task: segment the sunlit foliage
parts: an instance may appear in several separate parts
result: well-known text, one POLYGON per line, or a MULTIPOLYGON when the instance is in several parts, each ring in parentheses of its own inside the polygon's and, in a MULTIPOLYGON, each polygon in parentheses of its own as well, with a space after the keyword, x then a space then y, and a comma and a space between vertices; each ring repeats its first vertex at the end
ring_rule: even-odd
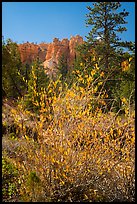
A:
MULTIPOLYGON (((39 107, 38 115, 31 111, 24 108, 23 103, 19 103, 16 107, 10 109, 12 119, 19 129, 19 137, 11 140, 15 142, 17 147, 15 152, 13 142, 5 136, 3 142, 11 153, 11 159, 18 171, 20 187, 18 191, 19 197, 22 201, 47 201, 68 201, 72 202, 77 201, 90 201, 94 202, 109 201, 134 201, 135 185, 135 168, 134 164, 135 160, 134 156, 135 143, 134 120, 134 111, 129 110, 129 102, 124 98, 120 98, 123 105, 124 113, 122 117, 117 113, 110 111, 105 114, 107 96, 107 92, 102 92, 101 90, 104 83, 104 75, 102 71, 99 76, 95 77, 98 66, 87 75, 83 75, 78 69, 72 74, 76 75, 77 81, 69 89, 67 84, 62 86, 61 80, 51 81, 46 89, 40 89, 39 93, 33 85, 34 91, 33 97, 39 95, 39 101, 33 100, 34 105, 39 107), (27 133, 27 126, 32 128, 32 133, 27 133), (33 132, 37 133, 37 139, 34 141, 33 132)), ((6 108, 2 112, 6 122, 6 108)))
POLYGON ((95 2, 94 8, 88 7, 89 13, 87 23, 94 26, 89 34, 87 42, 77 48, 79 52, 72 67, 67 67, 67 59, 65 55, 61 57, 58 66, 58 72, 56 76, 49 78, 38 59, 31 64, 22 66, 17 49, 17 44, 9 40, 2 45, 3 71, 2 89, 3 93, 2 122, 2 131, 3 135, 2 142, 2 193, 4 202, 88 202, 135 202, 135 91, 135 55, 116 48, 129 47, 130 51, 134 51, 132 43, 118 41, 116 33, 125 31, 126 27, 116 26, 125 23, 124 17, 128 16, 128 12, 124 11, 118 14, 114 12, 120 7, 120 3, 114 2, 95 2), (115 33, 113 28, 116 28, 115 33))

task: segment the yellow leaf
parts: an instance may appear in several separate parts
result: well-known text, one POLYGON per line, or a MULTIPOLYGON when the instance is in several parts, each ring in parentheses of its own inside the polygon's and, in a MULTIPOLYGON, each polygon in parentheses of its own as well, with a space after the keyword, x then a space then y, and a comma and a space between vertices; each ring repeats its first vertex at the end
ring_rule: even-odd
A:
POLYGON ((103 77, 104 76, 104 72, 101 72, 100 76, 103 77))
POLYGON ((63 172, 62 176, 67 179, 68 178, 63 172))
POLYGON ((109 174, 111 170, 110 169, 109 167, 108 170, 109 174))
POLYGON ((118 132, 119 136, 121 134, 121 130, 119 128, 118 132))
POLYGON ((55 160, 53 157, 51 160, 54 164, 55 160))
POLYGON ((74 71, 78 74, 81 72, 78 70, 74 71))
POLYGON ((81 165, 83 163, 79 162, 78 161, 77 165, 81 165))
POLYGON ((126 60, 121 63, 122 71, 127 71, 129 68, 129 62, 130 61, 126 60))
POLYGON ((98 89, 97 85, 94 89, 94 93, 96 93, 98 89))
POLYGON ((64 155, 68 155, 68 152, 66 151, 65 150, 64 155))
POLYGON ((48 92, 49 93, 51 93, 52 92, 51 88, 48 92))
POLYGON ((94 55, 93 60, 94 62, 96 59, 94 55))
POLYGON ((86 194, 84 195, 85 199, 88 199, 88 196, 86 194))
POLYGON ((97 190, 94 190, 94 193, 96 196, 97 192, 96 194, 97 190))
POLYGON ((91 71, 91 75, 93 76, 96 72, 94 69, 91 71))
POLYGON ((26 134, 25 137, 28 141, 29 139, 29 138, 26 134))
POLYGON ((66 183, 63 181, 63 180, 59 183, 63 185, 66 183))
POLYGON ((23 81, 25 81, 25 78, 23 76, 23 81))
POLYGON ((129 111, 128 109, 125 109, 125 114, 128 115, 129 111))
POLYGON ((99 86, 103 84, 103 82, 99 82, 98 85, 99 86))
POLYGON ((100 158, 99 158, 96 163, 99 164, 100 162, 100 158))
POLYGON ((113 135, 113 129, 111 127, 110 132, 110 134, 113 135))
POLYGON ((126 98, 122 98, 121 100, 124 104, 125 103, 127 102, 126 98))
POLYGON ((95 67, 97 69, 99 69, 98 64, 96 62, 95 67))
POLYGON ((129 59, 129 63, 132 59, 132 58, 131 56, 129 59))

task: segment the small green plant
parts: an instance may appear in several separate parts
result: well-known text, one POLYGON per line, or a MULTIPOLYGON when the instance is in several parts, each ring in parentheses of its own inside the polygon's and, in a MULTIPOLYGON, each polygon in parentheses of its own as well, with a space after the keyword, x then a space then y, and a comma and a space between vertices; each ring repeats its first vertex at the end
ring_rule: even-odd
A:
MULTIPOLYGON (((33 202, 34 201, 39 201, 37 200, 39 196, 36 195, 38 195, 40 190, 41 190, 40 187, 41 185, 40 184, 41 180, 40 179, 37 175, 35 171, 31 171, 29 175, 28 176, 27 180, 26 181, 26 196, 29 195, 29 201, 33 202)), ((25 196, 24 198, 26 199, 25 196)))
POLYGON ((12 140, 16 139, 16 137, 15 133, 10 133, 9 136, 12 140))
POLYGON ((37 173, 33 171, 31 172, 30 172, 27 183, 28 183, 28 185, 33 186, 36 184, 34 183, 39 183, 40 182, 40 178, 35 174, 37 173))
POLYGON ((3 201, 6 200, 6 201, 11 199, 15 197, 16 197, 16 196, 18 192, 17 193, 18 186, 17 188, 18 184, 18 179, 17 181, 18 172, 14 165, 6 158, 4 157, 2 157, 2 193, 3 201))

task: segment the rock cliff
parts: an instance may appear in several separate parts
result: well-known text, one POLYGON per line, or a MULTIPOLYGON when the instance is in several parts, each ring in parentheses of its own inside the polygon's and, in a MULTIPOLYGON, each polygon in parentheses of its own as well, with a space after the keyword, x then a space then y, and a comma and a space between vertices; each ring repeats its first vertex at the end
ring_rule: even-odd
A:
POLYGON ((18 45, 19 50, 21 58, 22 63, 26 64, 27 62, 28 64, 32 63, 32 61, 38 57, 41 61, 44 61, 45 60, 45 56, 47 51, 48 44, 42 44, 38 45, 33 43, 26 42, 28 43, 25 43, 18 45))
POLYGON ((40 61, 42 62, 45 69, 46 70, 51 72, 53 70, 55 71, 56 68, 62 55, 67 59, 67 64, 69 69, 71 67, 77 54, 75 49, 77 45, 84 43, 83 39, 81 36, 77 35, 72 37, 71 36, 70 40, 66 39, 62 39, 61 42, 58 38, 54 38, 52 43, 42 43, 38 44, 30 43, 29 42, 18 45, 22 63, 26 64, 26 63, 30 64, 34 59, 39 58, 40 61))

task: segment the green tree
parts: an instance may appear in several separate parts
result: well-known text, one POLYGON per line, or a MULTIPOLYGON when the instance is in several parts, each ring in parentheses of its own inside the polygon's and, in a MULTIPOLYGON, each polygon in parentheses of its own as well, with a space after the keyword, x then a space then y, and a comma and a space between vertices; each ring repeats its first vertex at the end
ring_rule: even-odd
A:
MULTIPOLYGON (((99 64, 99 68, 105 73, 106 79, 104 89, 106 89, 110 99, 114 97, 114 90, 116 90, 117 85, 122 83, 120 81, 122 76, 122 81, 123 79, 123 75, 121 65, 123 58, 124 53, 128 51, 132 54, 132 51, 134 54, 134 44, 133 42, 121 41, 121 39, 118 34, 123 32, 127 30, 125 26, 126 23, 125 18, 130 14, 124 10, 120 12, 118 11, 122 5, 118 2, 96 2, 98 3, 93 3, 93 7, 88 6, 89 14, 87 14, 87 17, 86 22, 87 26, 92 26, 92 28, 87 37, 87 41, 86 46, 87 50, 92 52, 93 54, 97 56, 96 59, 97 60, 99 64)), ((91 60, 91 65, 93 61, 94 60, 91 60)), ((130 72, 129 70, 129 74, 130 76, 130 72)), ((110 106, 112 105, 110 102, 110 106)), ((119 97, 120 99, 120 94, 119 97)))
POLYGON ((123 67, 123 69, 120 75, 120 81, 117 80, 115 85, 112 90, 112 96, 118 101, 116 109, 117 111, 120 107, 121 109, 121 99, 125 97, 129 104, 129 105, 133 107, 135 104, 135 56, 134 54, 130 55, 127 51, 127 53, 125 53, 123 57, 125 60, 125 67, 123 67), (128 64, 129 62, 129 66, 128 64))
POLYGON ((22 92, 25 88, 25 84, 21 77, 19 73, 22 71, 22 64, 20 59, 20 55, 19 53, 17 44, 15 43, 10 39, 8 39, 5 43, 3 40, 2 47, 2 87, 3 97, 11 98, 14 99, 18 97, 18 96, 22 96, 22 92))
POLYGON ((42 90, 43 89, 45 88, 46 89, 49 83, 49 79, 45 72, 44 68, 40 63, 38 59, 31 64, 31 69, 28 77, 27 86, 27 91, 24 97, 24 102, 27 109, 35 111, 38 111, 39 107, 40 106, 36 106, 33 104, 37 101, 39 104, 40 100, 40 94, 42 90))
POLYGON ((58 67, 59 72, 61 75, 61 79, 62 81, 65 80, 66 77, 68 72, 67 56, 64 55, 66 54, 62 54, 62 55, 59 60, 58 67))
POLYGON ((127 22, 125 21, 125 17, 129 16, 129 12, 126 12, 125 9, 121 12, 118 12, 118 10, 121 6, 122 5, 118 2, 100 2, 92 4, 95 7, 91 8, 90 6, 87 7, 89 11, 89 14, 87 14, 87 18, 86 22, 87 26, 92 26, 92 28, 87 37, 88 43, 91 47, 93 46, 94 47, 96 52, 101 59, 100 61, 101 61, 104 66, 104 71, 109 72, 110 72, 110 67, 112 70, 112 66, 114 67, 117 62, 119 62, 118 57, 116 53, 120 54, 123 50, 123 48, 132 49, 133 49, 133 43, 131 42, 125 42, 121 41, 121 39, 118 35, 118 33, 122 33, 127 30, 125 26, 124 26, 127 22))

